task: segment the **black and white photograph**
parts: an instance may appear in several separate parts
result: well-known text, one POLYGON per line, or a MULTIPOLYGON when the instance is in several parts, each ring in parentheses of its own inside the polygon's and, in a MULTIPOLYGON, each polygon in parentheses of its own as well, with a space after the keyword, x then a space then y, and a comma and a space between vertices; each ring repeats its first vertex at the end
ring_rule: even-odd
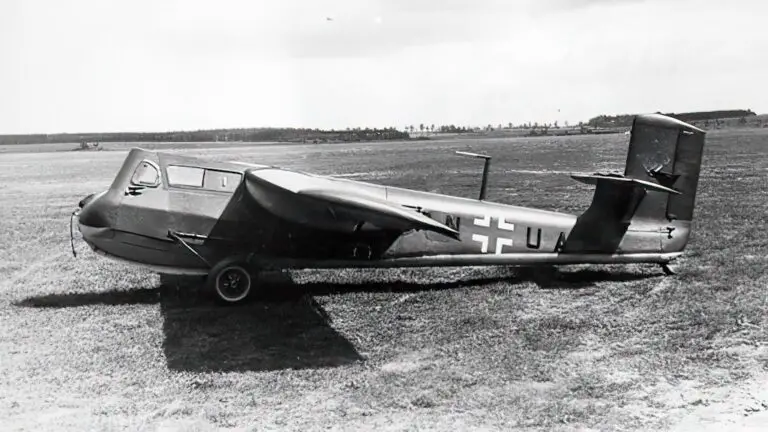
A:
POLYGON ((4 0, 0 5, 0 379, 0 429, 10 431, 763 431, 768 430, 768 155, 768 3, 755 0, 186 0, 4 0))

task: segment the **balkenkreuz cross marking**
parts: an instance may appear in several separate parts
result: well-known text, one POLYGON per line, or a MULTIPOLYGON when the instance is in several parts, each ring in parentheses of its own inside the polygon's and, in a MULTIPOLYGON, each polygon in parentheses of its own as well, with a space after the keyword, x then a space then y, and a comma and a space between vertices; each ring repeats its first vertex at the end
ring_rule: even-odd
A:
MULTIPOLYGON (((489 246, 492 242, 492 238, 495 248, 495 254, 502 254, 504 246, 509 246, 510 248, 513 244, 513 239, 504 237, 475 233, 472 236, 472 240, 480 243, 482 253, 488 253, 489 246)), ((497 218, 493 218, 490 214, 483 217, 474 219, 474 225, 486 228, 492 228, 489 230, 492 235, 495 230, 491 227, 494 219, 496 219, 498 229, 505 231, 514 231, 514 224, 506 222, 505 217, 501 216, 497 218)))

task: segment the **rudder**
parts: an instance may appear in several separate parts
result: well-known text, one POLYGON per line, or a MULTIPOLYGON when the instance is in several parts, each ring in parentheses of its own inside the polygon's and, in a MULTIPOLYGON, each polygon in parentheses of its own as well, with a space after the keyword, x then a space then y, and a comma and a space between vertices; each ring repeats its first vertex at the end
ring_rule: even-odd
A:
POLYGON ((705 135, 704 131, 681 121, 663 115, 651 114, 636 117, 633 124, 626 164, 625 177, 655 183, 676 190, 680 194, 650 193, 642 200, 633 217, 668 222, 677 220, 684 221, 692 220, 701 165, 705 135))

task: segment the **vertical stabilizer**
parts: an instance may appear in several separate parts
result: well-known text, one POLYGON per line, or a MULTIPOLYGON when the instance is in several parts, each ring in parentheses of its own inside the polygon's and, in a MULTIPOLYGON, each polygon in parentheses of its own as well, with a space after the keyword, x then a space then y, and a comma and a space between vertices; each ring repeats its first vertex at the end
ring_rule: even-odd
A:
POLYGON ((676 220, 689 221, 693 220, 693 214, 702 158, 705 135, 704 131, 681 121, 663 115, 651 114, 636 117, 633 124, 624 177, 652 182, 676 190, 680 194, 667 194, 655 192, 649 192, 636 211, 634 217, 667 222, 676 220))
POLYGON ((590 207, 579 217, 565 244, 564 252, 610 253, 656 252, 675 252, 682 251, 688 240, 694 208, 706 132, 671 117, 656 114, 636 116, 633 123, 624 175, 573 175, 576 180, 597 185, 590 207))

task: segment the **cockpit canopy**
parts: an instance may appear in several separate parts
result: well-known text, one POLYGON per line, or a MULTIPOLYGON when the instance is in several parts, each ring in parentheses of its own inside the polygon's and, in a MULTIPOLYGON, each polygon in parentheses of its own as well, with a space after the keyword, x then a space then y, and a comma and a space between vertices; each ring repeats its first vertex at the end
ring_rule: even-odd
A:
MULTIPOLYGON (((166 169, 165 176, 168 188, 197 189, 220 192, 233 192, 242 180, 242 174, 238 172, 207 168, 184 165, 169 164, 166 169)), ((137 166, 131 179, 131 185, 154 188, 159 186, 162 182, 161 170, 156 163, 148 160, 142 160, 137 166)))

